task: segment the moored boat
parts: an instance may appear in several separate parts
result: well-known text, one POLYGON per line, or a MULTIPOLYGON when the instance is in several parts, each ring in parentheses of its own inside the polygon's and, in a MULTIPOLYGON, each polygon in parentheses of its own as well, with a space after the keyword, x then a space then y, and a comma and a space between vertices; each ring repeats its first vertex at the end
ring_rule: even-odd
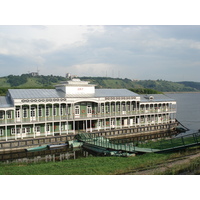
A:
POLYGON ((48 150, 47 145, 42 145, 44 146, 39 146, 26 149, 24 149, 28 152, 32 152, 37 151, 47 150, 47 148, 48 150))
POLYGON ((59 148, 60 148, 68 146, 68 144, 64 143, 62 144, 51 144, 46 146, 50 149, 59 148))

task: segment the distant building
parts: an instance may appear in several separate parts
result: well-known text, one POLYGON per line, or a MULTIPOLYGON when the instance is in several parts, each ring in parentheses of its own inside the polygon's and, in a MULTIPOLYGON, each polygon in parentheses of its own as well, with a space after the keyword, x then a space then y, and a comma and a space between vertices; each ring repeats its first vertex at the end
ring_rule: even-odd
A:
POLYGON ((71 78, 71 74, 70 73, 66 73, 66 78, 69 78, 67 79, 71 78))
POLYGON ((71 75, 71 79, 79 77, 76 75, 71 75))
POLYGON ((39 76, 39 72, 32 72, 28 74, 32 75, 30 76, 36 77, 34 76, 39 76))

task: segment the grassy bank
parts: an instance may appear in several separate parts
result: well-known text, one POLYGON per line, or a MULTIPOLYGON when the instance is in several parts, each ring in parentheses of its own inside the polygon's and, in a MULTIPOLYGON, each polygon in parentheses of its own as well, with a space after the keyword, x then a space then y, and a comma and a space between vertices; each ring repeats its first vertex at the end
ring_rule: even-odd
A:
POLYGON ((122 158, 124 157, 92 157, 82 158, 75 160, 66 160, 61 162, 35 163, 22 163, 18 164, 14 163, 10 164, 0 163, 0 174, 3 175, 105 175, 124 174, 143 169, 147 169, 156 168, 156 165, 164 163, 170 161, 168 160, 187 154, 184 152, 177 152, 179 153, 161 154, 146 154, 134 157, 122 158))

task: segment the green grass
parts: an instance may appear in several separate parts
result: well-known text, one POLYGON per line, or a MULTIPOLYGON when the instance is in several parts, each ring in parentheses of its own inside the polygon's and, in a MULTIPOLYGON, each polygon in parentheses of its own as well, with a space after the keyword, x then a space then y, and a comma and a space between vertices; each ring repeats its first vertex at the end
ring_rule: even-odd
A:
POLYGON ((195 142, 200 141, 200 136, 197 136, 195 139, 192 135, 191 137, 176 138, 170 139, 164 139, 154 142, 155 141, 150 141, 138 144, 138 147, 146 148, 161 149, 166 149, 180 146, 192 144, 197 143, 195 142))
POLYGON ((165 171, 163 172, 155 172, 155 174, 160 175, 179 175, 184 174, 195 175, 199 175, 200 173, 200 158, 197 158, 184 164, 179 165, 175 165, 174 167, 169 168, 165 171))
POLYGON ((10 85, 11 84, 7 83, 7 78, 0 78, 0 87, 10 87, 10 85))
POLYGON ((170 154, 146 154, 140 156, 124 158, 122 157, 92 157, 82 158, 74 160, 67 160, 60 162, 54 162, 44 163, 46 162, 28 164, 24 163, 19 164, 13 163, 9 164, 1 163, 0 166, 0 174, 3 175, 103 175, 120 174, 128 172, 133 170, 138 169, 155 166, 156 163, 160 163, 168 159, 173 156, 170 154))
MULTIPOLYGON (((182 156, 189 155, 192 153, 200 153, 200 147, 192 147, 185 150, 174 153, 158 154, 151 153, 140 155, 133 157, 87 157, 79 158, 75 160, 66 160, 58 162, 54 162, 26 163, 12 163, 8 164, 4 163, 0 163, 0 175, 107 175, 128 174, 132 174, 140 170, 153 169, 157 169, 159 164, 167 164, 171 160, 176 159, 182 156)), ((193 160, 191 164, 187 163, 187 165, 181 166, 178 165, 172 168, 172 171, 168 170, 162 174, 177 174, 185 170, 190 169, 190 171, 197 169, 200 170, 200 159, 197 160, 193 160)))
POLYGON ((28 78, 26 83, 20 85, 17 87, 23 87, 21 88, 25 87, 29 88, 30 87, 34 87, 38 88, 39 87, 43 87, 43 84, 42 84, 38 82, 37 81, 37 76, 36 78, 34 77, 30 77, 32 78, 28 78))

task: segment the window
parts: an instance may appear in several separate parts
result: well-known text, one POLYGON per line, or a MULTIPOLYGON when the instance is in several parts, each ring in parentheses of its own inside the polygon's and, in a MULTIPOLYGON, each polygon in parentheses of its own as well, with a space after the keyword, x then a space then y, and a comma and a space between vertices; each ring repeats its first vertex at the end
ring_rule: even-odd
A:
POLYGON ((92 107, 89 105, 87 108, 87 112, 88 114, 92 114, 92 107))
POLYGON ((22 129, 22 133, 26 133, 26 128, 23 127, 22 129))
POLYGON ((4 134, 4 130, 2 129, 0 129, 0 136, 3 136, 4 134))
POLYGON ((4 111, 0 111, 0 118, 1 120, 4 119, 4 111))
POLYGON ((39 108, 38 113, 39 117, 42 117, 42 107, 40 105, 39 108))
POLYGON ((23 108, 23 117, 26 118, 28 117, 27 110, 27 108, 23 108))
POLYGON ((7 119, 11 119, 12 117, 12 112, 11 111, 7 111, 7 119))
POLYGON ((80 106, 76 105, 78 106, 75 106, 75 115, 79 115, 80 113, 80 106))
POLYGON ((36 116, 35 109, 33 106, 31 109, 31 117, 35 117, 36 116))
POLYGON ((47 132, 51 131, 50 130, 50 124, 47 124, 46 129, 47 132))
POLYGON ((20 118, 20 110, 18 109, 17 108, 15 114, 16 118, 20 118))
POLYGON ((53 115, 56 116, 57 114, 57 109, 55 105, 53 108, 53 115))
POLYGON ((49 116, 50 114, 50 109, 47 105, 46 110, 46 116, 49 116))
POLYGON ((20 134, 20 128, 15 129, 17 130, 17 134, 20 134))
POLYGON ((64 114, 64 105, 61 105, 60 110, 60 115, 63 116, 64 114))
POLYGON ((11 128, 11 135, 15 135, 15 128, 11 128))
POLYGON ((40 132, 40 126, 36 126, 35 128, 35 132, 40 132))
POLYGON ((102 104, 101 110, 102 108, 102 113, 104 113, 104 104, 102 104))
POLYGON ((108 103, 106 106, 106 112, 109 113, 110 111, 110 105, 108 103))
POLYGON ((30 133, 31 131, 30 127, 27 127, 26 130, 27 133, 30 133))

